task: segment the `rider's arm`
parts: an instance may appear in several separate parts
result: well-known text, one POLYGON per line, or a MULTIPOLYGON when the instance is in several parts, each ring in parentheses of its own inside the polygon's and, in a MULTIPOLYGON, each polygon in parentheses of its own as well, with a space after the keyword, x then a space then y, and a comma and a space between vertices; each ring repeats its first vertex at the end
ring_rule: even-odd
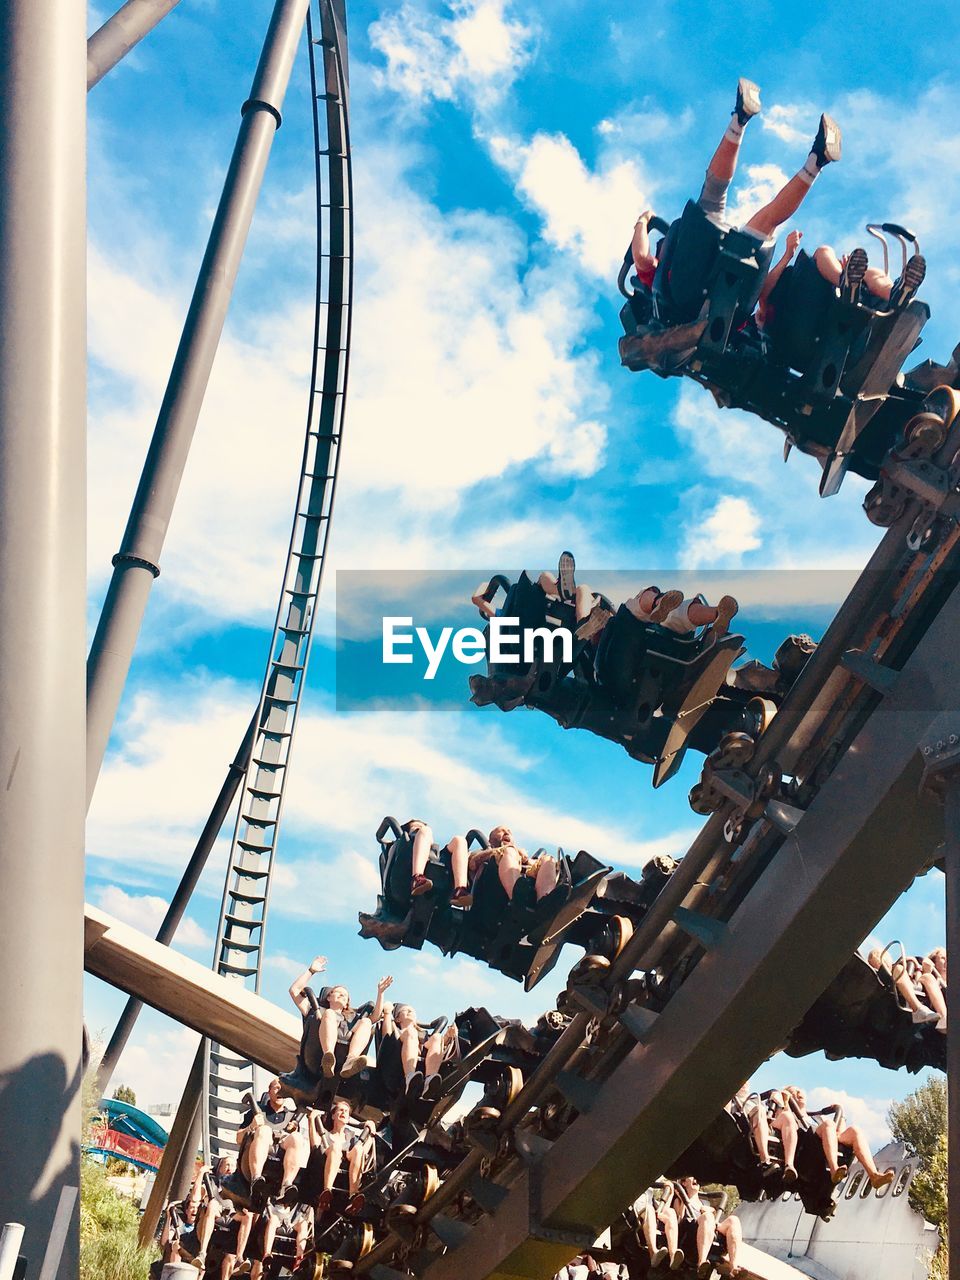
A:
POLYGON ((794 230, 788 234, 784 253, 777 263, 770 269, 764 282, 760 294, 758 304, 761 320, 765 311, 767 300, 783 274, 797 252, 802 234, 799 230, 794 230))
POLYGON ((648 224, 653 211, 647 210, 641 214, 635 225, 632 243, 632 252, 635 267, 638 273, 649 273, 650 269, 656 267, 656 261, 650 253, 649 229, 648 224))
POLYGON ((294 980, 289 989, 289 994, 298 1010, 303 1016, 310 1012, 310 1003, 303 993, 315 974, 324 970, 326 966, 326 958, 318 955, 311 963, 309 967, 294 980))
POLYGON ((384 993, 392 983, 392 976, 385 976, 378 981, 376 1001, 371 1016, 372 1023, 377 1023, 381 1019, 383 1012, 383 1002, 384 993))

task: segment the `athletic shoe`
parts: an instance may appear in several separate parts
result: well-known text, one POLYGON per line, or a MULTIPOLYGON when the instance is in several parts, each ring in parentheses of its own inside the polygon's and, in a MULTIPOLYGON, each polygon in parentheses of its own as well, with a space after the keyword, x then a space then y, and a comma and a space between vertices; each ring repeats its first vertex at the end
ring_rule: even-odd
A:
POLYGON ((575 560, 572 553, 565 551, 559 556, 558 573, 558 586, 560 599, 564 601, 572 600, 575 595, 575 560))
POLYGON ((712 626, 713 634, 719 638, 727 634, 731 620, 738 612, 738 603, 732 596, 723 595, 717 605, 718 615, 712 626))
POLYGON ((432 888, 432 881, 425 875, 420 874, 413 876, 411 884, 411 897, 416 897, 430 892, 432 888))
POLYGON ((669 1256, 669 1250, 665 1247, 661 1247, 651 1255, 650 1262, 651 1269, 656 1269, 662 1266, 669 1256))
POLYGON ((861 285, 869 263, 866 250, 861 247, 856 247, 850 254, 841 274, 839 285, 842 299, 850 303, 856 303, 858 299, 861 285))
POLYGON ((679 1248, 674 1253, 670 1262, 670 1271, 678 1271, 684 1264, 685 1260, 685 1255, 683 1250, 679 1248))
POLYGON ((473 901, 473 896, 471 890, 465 886, 460 886, 455 888, 451 897, 451 901, 452 905, 466 909, 471 908, 473 901))
POLYGON ((675 589, 660 594, 650 614, 650 621, 660 623, 675 609, 683 603, 683 592, 675 589))
POLYGON ((916 1010, 912 1011, 912 1022, 915 1024, 924 1024, 935 1021, 939 1021, 940 1015, 932 1010, 921 1008, 916 1010))
POLYGON ((424 1086, 424 1076, 421 1071, 415 1070, 410 1076, 406 1083, 405 1093, 407 1098, 421 1098, 424 1086))
POLYGON ((876 1178, 870 1178, 871 1186, 876 1190, 882 1188, 893 1182, 895 1175, 894 1169, 889 1169, 884 1172, 878 1174, 876 1178))
POLYGON ((368 1058, 364 1055, 355 1055, 347 1057, 340 1072, 341 1078, 349 1078, 361 1072, 368 1064, 368 1058))
POLYGON ((740 125, 745 126, 747 122, 761 111, 760 92, 759 87, 753 82, 745 78, 740 78, 738 82, 736 104, 734 113, 737 117, 740 125))
POLYGON ((333 1078, 336 1072, 336 1061, 335 1054, 331 1052, 325 1052, 322 1057, 321 1062, 321 1066, 324 1077, 328 1079, 333 1078))
POLYGON ((925 278, 926 266, 925 258, 918 253, 914 253, 906 264, 902 274, 894 284, 891 291, 890 302, 891 307, 902 309, 911 301, 925 278))
POLYGON ((831 1180, 834 1186, 838 1184, 847 1176, 848 1170, 847 1166, 841 1165, 831 1174, 831 1180))
POLYGON ((783 1183, 785 1187, 792 1187, 796 1185, 798 1181, 798 1174, 796 1169, 791 1165, 784 1165, 783 1183))
POLYGON ((577 640, 586 641, 592 638, 603 630, 607 623, 613 616, 610 610, 598 602, 593 607, 588 617, 581 621, 575 632, 577 640))
POLYGON ((328 1212, 332 1208, 334 1199, 334 1192, 330 1189, 326 1189, 321 1192, 316 1203, 316 1214, 322 1215, 328 1212))
POLYGON ((713 1265, 708 1259, 698 1265, 696 1272, 697 1280, 709 1280, 713 1272, 713 1265))
POLYGON ((840 128, 830 116, 822 114, 820 120, 819 128, 810 153, 816 158, 817 169, 822 169, 826 164, 840 160, 842 139, 840 128))

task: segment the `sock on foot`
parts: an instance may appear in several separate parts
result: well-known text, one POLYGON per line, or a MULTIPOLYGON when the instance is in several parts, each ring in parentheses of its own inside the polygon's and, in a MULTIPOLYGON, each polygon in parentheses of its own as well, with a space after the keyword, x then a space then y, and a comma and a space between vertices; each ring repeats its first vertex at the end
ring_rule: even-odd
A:
POLYGON ((732 116, 724 135, 724 140, 729 141, 739 146, 742 140, 745 125, 741 124, 735 112, 732 116))
POLYGON ((821 172, 821 167, 817 156, 812 150, 797 176, 808 185, 812 185, 821 172))

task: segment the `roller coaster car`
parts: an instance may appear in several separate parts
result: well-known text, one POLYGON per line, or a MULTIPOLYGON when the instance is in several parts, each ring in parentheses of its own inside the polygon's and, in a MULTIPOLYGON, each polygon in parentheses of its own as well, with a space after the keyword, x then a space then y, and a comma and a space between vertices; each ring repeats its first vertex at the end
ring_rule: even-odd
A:
POLYGON ((854 954, 793 1032, 785 1048, 788 1054, 799 1057, 821 1049, 831 1058, 858 1057, 875 1059, 881 1066, 896 1070, 902 1068, 915 1072, 927 1067, 946 1071, 946 1037, 936 1030, 935 1023, 914 1024, 910 1011, 900 1003, 893 979, 887 970, 876 971, 860 955, 854 954))
MULTIPOLYGON (((920 410, 929 382, 929 368, 919 366, 916 383, 900 372, 930 314, 927 304, 914 299, 896 310, 875 298, 873 304, 849 301, 821 276, 813 260, 802 251, 770 292, 766 329, 761 332, 751 318, 769 267, 773 244, 720 226, 690 201, 662 242, 659 267, 649 294, 634 278, 628 289, 632 255, 628 250, 617 284, 626 301, 620 313, 625 335, 620 341, 621 362, 632 371, 650 369, 662 376, 689 376, 709 389, 720 406, 742 408, 784 430, 788 445, 817 458, 822 464, 821 495, 836 494, 848 469, 876 481, 885 456, 902 442, 907 421, 920 410)), ((913 233, 895 223, 869 224, 867 229, 883 242, 885 271, 889 255, 884 232, 899 239, 906 263, 907 243, 918 244, 913 233)), ((667 225, 655 218, 650 225, 660 231, 667 225)))
MULTIPOLYGON (((555 966, 562 945, 568 941, 611 959, 617 954, 665 882, 654 866, 639 883, 621 874, 609 875, 610 870, 583 850, 573 858, 558 852, 559 885, 539 902, 534 901, 532 881, 522 877, 510 902, 500 883, 493 858, 479 872, 473 884, 473 903, 467 911, 450 903, 453 883, 448 854, 434 847, 425 870, 433 891, 411 898, 412 837, 389 815, 379 826, 381 889, 375 914, 359 913, 361 937, 375 937, 386 950, 404 945, 419 950, 427 940, 449 956, 461 951, 522 982, 528 991, 555 966)), ((482 832, 468 832, 468 842, 487 847, 482 832)))
MULTIPOLYGON (((815 1133, 803 1129, 799 1131, 795 1165, 799 1179, 791 1189, 785 1186, 779 1165, 765 1177, 745 1118, 724 1110, 666 1172, 668 1178, 692 1176, 702 1182, 736 1186, 742 1199, 752 1201, 776 1196, 791 1190, 798 1196, 806 1212, 829 1220, 834 1211, 833 1187, 820 1140, 815 1133)), ((775 1157, 783 1157, 776 1131, 770 1130, 770 1152, 775 1157)), ((840 1145, 840 1161, 849 1165, 853 1157, 852 1148, 840 1145)))
MULTIPOLYGON (((731 634, 718 638, 710 631, 681 635, 660 625, 639 620, 622 604, 601 634, 598 646, 574 639, 572 662, 565 663, 555 647, 542 646, 530 663, 506 664, 488 662, 488 674, 471 676, 472 701, 479 706, 493 704, 506 711, 522 705, 546 712, 565 728, 582 728, 621 745, 631 757, 654 766, 653 787, 663 785, 679 768, 688 745, 709 754, 726 732, 757 734, 762 727, 753 693, 727 683, 732 664, 744 651, 743 636, 731 634)), ((503 617, 518 618, 521 631, 542 627, 576 629, 572 604, 548 600, 542 589, 524 572, 513 585, 501 574, 491 580, 489 596, 504 588, 503 617)))
MULTIPOLYGON (((522 879, 511 902, 499 882, 496 864, 492 858, 481 870, 473 883, 473 903, 467 911, 451 905, 453 882, 448 855, 433 849, 425 873, 433 885, 432 892, 411 899, 412 837, 388 816, 378 830, 382 890, 375 915, 360 914, 361 937, 375 936, 387 950, 403 944, 419 950, 427 940, 449 955, 462 952, 484 961, 506 975, 523 981, 528 991, 555 965, 560 946, 594 897, 597 885, 609 869, 583 851, 573 859, 561 854, 559 860, 560 881, 556 889, 538 903, 528 901, 532 883, 522 879)), ((467 834, 468 843, 487 847, 486 839, 475 829, 467 834)))
MULTIPOLYGON (((642 1222, 631 1205, 611 1228, 611 1246, 609 1252, 614 1261, 625 1263, 631 1280, 638 1278, 667 1276, 667 1264, 653 1269, 644 1236, 642 1222)), ((676 1273, 679 1277, 697 1275, 696 1219, 691 1208, 686 1205, 680 1218, 680 1246, 686 1254, 685 1261, 676 1273)), ((727 1204, 727 1192, 719 1191, 700 1189, 699 1194, 701 1200, 715 1209, 719 1220, 724 1216, 727 1204)), ((716 1277, 717 1269, 727 1257, 724 1239, 717 1233, 711 1245, 706 1259, 715 1267, 710 1276, 716 1277)), ((681 1189, 676 1188, 682 1200, 687 1199, 681 1189)))

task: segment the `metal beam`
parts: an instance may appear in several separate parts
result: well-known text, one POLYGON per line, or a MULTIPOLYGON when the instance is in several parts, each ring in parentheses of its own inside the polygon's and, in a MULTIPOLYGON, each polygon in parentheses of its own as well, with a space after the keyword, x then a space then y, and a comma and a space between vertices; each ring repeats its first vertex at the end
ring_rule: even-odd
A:
POLYGON ((299 1020, 238 983, 222 977, 88 904, 85 908, 85 970, 208 1037, 219 1041, 273 1073, 293 1069, 302 1030, 299 1020))
POLYGON ((479 1280, 486 1277, 538 1277, 555 1273, 573 1250, 532 1236, 538 1225, 558 1231, 603 1227, 687 1147, 761 1061, 777 1048, 854 948, 930 859, 943 834, 943 814, 934 797, 919 794, 924 765, 919 746, 940 710, 954 705, 958 666, 955 639, 960 622, 960 593, 955 590, 903 669, 895 690, 877 707, 772 862, 730 920, 726 935, 708 952, 659 1017, 648 1036, 597 1089, 589 1115, 577 1119, 553 1145, 549 1157, 523 1172, 467 1250, 452 1249, 425 1269, 427 1280, 479 1280))
POLYGON ((202 1041, 197 1050, 160 1163, 139 1227, 139 1240, 141 1247, 147 1247, 153 1239, 173 1180, 183 1154, 189 1144, 202 1088, 204 1059, 202 1041))
POLYGON ((88 659, 87 714, 87 796, 92 797, 131 662, 152 583, 159 574, 161 552, 206 389, 273 140, 282 118, 280 113, 309 0, 277 0, 249 97, 243 106, 241 124, 220 201, 142 475, 119 552, 113 558, 114 569, 88 659))
MULTIPOLYGON (((220 790, 156 935, 156 942, 165 945, 171 944, 208 859, 235 798, 249 761, 257 726, 257 712, 255 712, 220 790)), ((142 1001, 131 997, 126 1003, 102 1058, 97 1074, 97 1095, 104 1095, 142 1008, 142 1001)))
POLYGON ((85 253, 85 7, 74 0, 6 0, 0 7, 0 262, 0 824, 3 836, 0 846, 0 1131, 3 1149, 0 1221, 15 1220, 25 1226, 22 1251, 34 1276, 53 1237, 50 1277, 78 1275, 77 1193, 79 1166, 82 988, 80 912, 83 898, 83 636, 85 629, 85 253))
POLYGON ((104 23, 87 41, 87 90, 93 87, 178 4, 180 0, 128 0, 125 4, 104 23))

